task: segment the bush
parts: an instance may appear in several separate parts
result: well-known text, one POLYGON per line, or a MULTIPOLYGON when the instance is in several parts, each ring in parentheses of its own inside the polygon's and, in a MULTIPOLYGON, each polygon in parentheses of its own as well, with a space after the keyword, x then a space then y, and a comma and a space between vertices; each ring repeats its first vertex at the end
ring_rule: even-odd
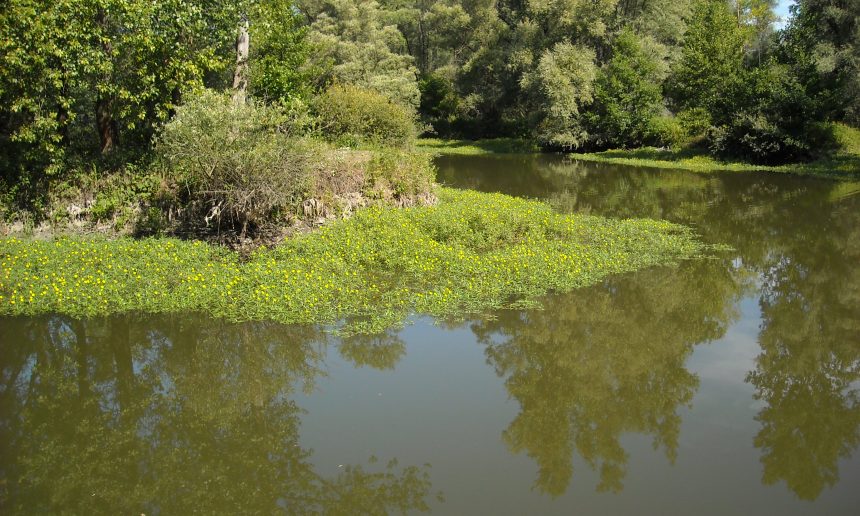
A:
POLYGON ((735 82, 730 100, 712 113, 713 125, 709 135, 711 150, 717 156, 742 159, 750 162, 772 165, 815 158, 834 151, 837 145, 832 126, 813 122, 821 119, 820 107, 786 66, 770 62, 745 73, 743 79, 735 82))
POLYGON ((644 138, 647 145, 663 147, 678 148, 682 146, 687 142, 688 138, 687 132, 680 121, 676 118, 671 116, 655 116, 650 119, 646 127, 644 138))
POLYGON ((284 122, 284 114, 275 108, 251 105, 236 105, 228 96, 207 91, 177 110, 176 116, 162 128, 156 149, 169 178, 176 182, 193 206, 190 215, 203 216, 207 225, 216 222, 247 230, 277 218, 297 207, 309 186, 310 164, 316 145, 306 140, 290 137, 279 130, 279 123, 284 122))
POLYGON ((400 200, 405 200, 432 191, 435 178, 435 170, 432 164, 432 156, 428 153, 420 153, 392 150, 376 152, 368 164, 368 186, 371 190, 366 193, 371 197, 380 196, 384 198, 390 195, 400 200))
POLYGON ((405 146, 413 141, 417 132, 415 114, 411 109, 396 103, 376 92, 353 86, 334 85, 317 98, 314 105, 319 121, 320 129, 324 136, 333 141, 351 146, 367 142, 378 144, 396 146, 405 146))
POLYGON ((703 108, 694 108, 684 110, 677 114, 677 119, 687 134, 692 138, 699 138, 705 136, 708 132, 711 126, 711 116, 707 110, 703 108))

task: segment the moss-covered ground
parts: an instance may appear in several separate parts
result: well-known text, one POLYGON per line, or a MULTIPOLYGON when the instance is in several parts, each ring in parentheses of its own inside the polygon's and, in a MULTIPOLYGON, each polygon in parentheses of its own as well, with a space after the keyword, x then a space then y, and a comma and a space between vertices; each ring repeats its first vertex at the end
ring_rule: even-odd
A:
POLYGON ((235 252, 201 242, 162 238, 139 239, 63 238, 52 240, 0 239, 0 315, 60 313, 83 317, 130 311, 157 312, 197 311, 232 320, 270 319, 286 323, 328 323, 343 331, 373 333, 402 323, 413 312, 450 319, 501 307, 528 304, 549 291, 563 291, 595 283, 605 276, 696 256, 705 248, 686 227, 652 220, 616 220, 590 216, 559 214, 543 203, 496 194, 442 189, 437 206, 402 209, 367 208, 349 219, 335 222, 270 249, 260 249, 244 260, 235 252))

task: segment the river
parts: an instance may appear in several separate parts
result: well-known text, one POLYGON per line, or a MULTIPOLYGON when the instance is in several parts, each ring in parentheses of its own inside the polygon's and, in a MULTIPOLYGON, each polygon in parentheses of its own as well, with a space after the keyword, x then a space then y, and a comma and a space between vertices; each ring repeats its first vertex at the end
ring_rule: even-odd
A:
POLYGON ((373 337, 336 338, 317 328, 261 323, 232 324, 191 315, 129 315, 79 321, 60 316, 0 318, 0 513, 61 512, 79 514, 297 513, 370 514, 430 511, 443 514, 855 514, 860 503, 860 336, 860 184, 768 173, 697 173, 589 164, 551 155, 438 157, 439 180, 446 185, 543 199, 564 212, 665 219, 694 227, 704 241, 732 246, 712 257, 616 276, 590 288, 545 297, 542 310, 503 311, 486 318, 451 322, 414 317, 404 329, 373 337))

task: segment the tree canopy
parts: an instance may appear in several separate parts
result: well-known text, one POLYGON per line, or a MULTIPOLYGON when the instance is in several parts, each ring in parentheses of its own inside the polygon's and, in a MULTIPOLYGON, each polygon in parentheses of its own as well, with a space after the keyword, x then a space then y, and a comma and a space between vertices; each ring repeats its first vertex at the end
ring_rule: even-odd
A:
POLYGON ((25 194, 37 190, 46 179, 104 155, 146 155, 156 131, 185 99, 204 88, 224 89, 230 86, 238 27, 247 21, 250 40, 249 94, 255 102, 308 101, 333 84, 372 90, 419 113, 425 132, 450 137, 525 136, 549 148, 582 149, 636 146, 661 140, 647 137, 682 125, 689 141, 704 141, 716 155, 736 154, 751 161, 776 162, 811 158, 823 148, 816 123, 837 121, 860 123, 860 4, 847 0, 798 0, 784 30, 775 30, 774 0, 260 0, 187 2, 180 0, 8 0, 0 9, 0 158, 5 184, 25 194))

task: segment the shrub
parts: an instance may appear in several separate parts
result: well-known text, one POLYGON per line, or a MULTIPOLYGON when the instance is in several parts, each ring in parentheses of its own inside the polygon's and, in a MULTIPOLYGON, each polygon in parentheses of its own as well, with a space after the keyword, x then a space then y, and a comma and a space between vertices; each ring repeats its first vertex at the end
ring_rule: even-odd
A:
POLYGON ((365 193, 372 197, 379 196, 385 198, 391 195, 399 200, 410 199, 432 190, 435 177, 435 170, 432 164, 432 156, 428 153, 419 153, 394 150, 376 151, 368 164, 368 186, 371 190, 365 193))
POLYGON ((676 118, 671 116, 654 116, 649 121, 645 129, 645 143, 649 145, 664 147, 678 148, 684 145, 688 139, 687 132, 680 121, 676 118))
POLYGON ((225 95, 207 91, 178 109, 175 117, 163 127, 157 145, 157 152, 168 176, 178 184, 194 207, 188 215, 204 216, 207 226, 213 222, 242 228, 243 232, 295 209, 308 187, 310 164, 316 146, 308 141, 288 136, 278 130, 278 123, 283 120, 283 114, 274 108, 251 105, 236 105, 225 95))
POLYGON ((711 127, 711 116, 707 110, 703 108, 692 108, 684 110, 677 114, 677 118, 682 127, 691 138, 696 138, 705 136, 711 127))
POLYGON ((730 100, 721 109, 712 111, 713 127, 709 135, 711 150, 715 155, 771 165, 815 158, 835 150, 836 142, 831 125, 812 122, 820 119, 820 106, 786 66, 770 62, 745 73, 743 80, 735 82, 730 100))
POLYGON ((318 97, 314 105, 319 121, 321 131, 325 137, 342 144, 353 145, 367 142, 395 146, 403 146, 413 142, 417 132, 415 114, 411 109, 395 102, 376 92, 353 86, 334 85, 318 97))

